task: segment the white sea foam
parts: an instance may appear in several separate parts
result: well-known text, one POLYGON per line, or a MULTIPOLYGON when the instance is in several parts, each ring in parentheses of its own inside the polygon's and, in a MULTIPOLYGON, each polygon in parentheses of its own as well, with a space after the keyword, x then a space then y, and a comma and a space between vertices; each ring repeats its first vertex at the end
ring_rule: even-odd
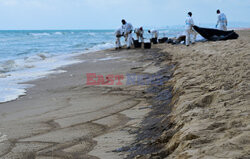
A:
POLYGON ((96 36, 96 33, 89 32, 88 35, 92 36, 96 36))
POLYGON ((40 53, 29 57, 26 57, 25 60, 27 62, 34 62, 44 60, 47 58, 51 57, 51 55, 44 53, 40 53))
POLYGON ((104 58, 98 59, 98 61, 106 61, 110 60, 119 59, 121 57, 108 57, 104 58))
POLYGON ((0 90, 1 89, 0 92, 1 96, 0 97, 0 103, 3 102, 11 101, 17 99, 18 97, 26 94, 26 92, 24 88, 19 88, 22 86, 20 85, 13 85, 15 84, 10 85, 6 85, 6 82, 4 86, 2 86, 0 84, 0 90), (5 87, 8 86, 8 88, 5 87), (2 89, 1 87, 3 87, 2 89))
MULTIPOLYGON (((26 89, 33 86, 26 84, 21 84, 33 80, 45 77, 50 74, 61 73, 65 71, 61 70, 54 70, 60 67, 81 62, 83 62, 73 58, 81 53, 69 54, 57 55, 53 55, 46 53, 39 53, 34 55, 29 55, 28 57, 24 57, 17 59, 12 59, 4 60, 0 61, 0 103, 16 100, 18 97, 26 94, 26 89)), ((109 42, 111 43, 102 43, 91 48, 82 53, 88 53, 92 52, 111 48, 115 47, 115 43, 109 42)), ((113 59, 112 56, 104 59, 100 59, 100 61, 109 60, 113 59)))
POLYGON ((24 84, 20 84, 28 81, 37 79, 45 77, 50 74, 61 73, 66 72, 62 70, 54 70, 62 66, 64 66, 80 62, 82 61, 77 60, 69 59, 76 55, 72 54, 68 54, 57 56, 48 57, 43 54, 37 54, 32 57, 10 61, 6 62, 8 63, 8 67, 5 66, 5 71, 9 70, 8 72, 0 74, 0 103, 14 100, 18 98, 18 97, 26 94, 26 88, 31 87, 31 85, 24 84))
POLYGON ((4 61, 4 62, 0 64, 0 73, 3 73, 12 71, 16 69, 17 67, 17 66, 14 60, 6 60, 8 61, 4 61))
POLYGON ((116 47, 115 46, 115 44, 113 43, 103 43, 105 44, 100 44, 95 46, 90 49, 92 51, 96 51, 108 49, 116 47))
POLYGON ((53 34, 58 35, 63 35, 63 33, 61 32, 56 32, 53 34))
MULTIPOLYGON (((47 58, 51 57, 51 55, 44 53, 40 53, 35 55, 28 57, 23 58, 25 59, 8 60, 6 61, 0 62, 0 73, 4 73, 14 71, 23 70, 21 69, 32 68, 36 66, 32 63, 45 60, 47 58)), ((3 76, 5 75, 0 75, 3 76)))
POLYGON ((5 135, 0 132, 0 143, 4 142, 4 141, 8 140, 7 135, 5 135))
POLYGON ((31 35, 36 36, 50 36, 52 34, 46 33, 31 33, 31 35))
POLYGON ((7 76, 11 76, 9 74, 1 73, 0 74, 0 78, 6 78, 7 76))

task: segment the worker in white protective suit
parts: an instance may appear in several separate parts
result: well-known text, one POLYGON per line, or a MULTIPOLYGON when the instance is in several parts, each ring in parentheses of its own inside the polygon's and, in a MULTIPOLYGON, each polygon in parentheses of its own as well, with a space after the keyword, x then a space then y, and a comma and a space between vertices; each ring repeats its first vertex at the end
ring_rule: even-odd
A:
POLYGON ((152 30, 148 30, 148 33, 150 33, 152 37, 153 38, 154 38, 158 39, 159 35, 159 32, 157 30, 153 29, 152 30))
POLYGON ((227 31, 227 24, 228 24, 226 15, 225 14, 220 12, 220 10, 217 10, 218 18, 217 22, 216 27, 217 28, 219 24, 219 29, 225 31, 227 31))
POLYGON ((190 12, 189 12, 185 22, 186 24, 185 28, 186 40, 186 46, 189 46, 191 40, 191 43, 195 43, 197 33, 193 30, 194 22, 192 17, 192 13, 190 12))
POLYGON ((144 32, 143 27, 139 27, 141 28, 136 28, 135 31, 136 37, 137 35, 137 40, 142 42, 143 44, 144 42, 144 37, 143 36, 144 32))
POLYGON ((133 27, 131 23, 127 23, 123 18, 122 23, 123 24, 122 27, 124 31, 124 35, 127 46, 127 49, 130 49, 133 44, 133 36, 132 38, 133 27))
POLYGON ((115 33, 116 39, 116 49, 121 49, 121 41, 120 40, 124 33, 123 32, 122 28, 118 28, 120 29, 117 29, 115 33))

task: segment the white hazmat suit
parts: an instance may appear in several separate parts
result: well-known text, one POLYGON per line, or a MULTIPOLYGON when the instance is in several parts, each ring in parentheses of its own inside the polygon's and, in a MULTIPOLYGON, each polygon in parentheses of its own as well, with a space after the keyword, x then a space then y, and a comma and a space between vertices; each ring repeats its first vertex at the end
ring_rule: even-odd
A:
POLYGON ((133 43, 133 39, 132 34, 133 28, 132 24, 128 23, 127 23, 123 25, 122 26, 122 27, 124 31, 125 40, 127 45, 127 48, 130 48, 133 43))
POLYGON ((219 29, 225 31, 227 31, 227 18, 225 14, 223 13, 221 13, 218 15, 218 19, 216 27, 219 25, 219 29))
POLYGON ((150 31, 152 38, 154 38, 158 39, 159 33, 157 30, 153 29, 150 31))
POLYGON ((136 28, 135 31, 136 37, 137 35, 137 40, 142 42, 143 44, 144 40, 144 36, 143 38, 144 31, 142 29, 138 28, 136 28))
POLYGON ((186 23, 185 29, 186 41, 186 43, 187 47, 190 43, 190 39, 192 44, 193 43, 195 42, 197 33, 194 31, 192 27, 194 26, 194 22, 192 17, 190 16, 189 15, 186 19, 185 23, 186 23), (192 40, 191 38, 192 35, 192 40))
POLYGON ((123 31, 122 28, 118 28, 120 29, 117 29, 115 33, 116 39, 116 48, 120 48, 121 47, 121 43, 120 39, 123 35, 123 31))

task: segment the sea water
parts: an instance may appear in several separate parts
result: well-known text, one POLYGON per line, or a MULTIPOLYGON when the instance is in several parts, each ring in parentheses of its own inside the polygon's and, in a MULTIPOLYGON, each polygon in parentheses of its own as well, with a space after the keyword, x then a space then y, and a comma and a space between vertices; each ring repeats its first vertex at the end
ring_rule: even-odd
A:
MULTIPOLYGON (((44 77, 52 73, 60 73, 64 71, 54 69, 67 65, 82 62, 72 57, 84 53, 90 53, 96 51, 115 47, 115 39, 114 30, 38 30, 34 31, 30 30, 26 30, 24 31, 0 31, 0 103, 17 99, 20 96, 26 93, 26 88, 31 87, 31 85, 23 84, 22 83, 44 77)), ((160 29, 160 37, 169 36, 167 37, 172 37, 182 32, 182 27, 176 27, 174 28, 160 29)), ((149 39, 150 35, 145 30, 145 37, 149 39)))
POLYGON ((71 57, 81 54, 79 53, 88 53, 88 52, 111 48, 115 46, 114 41, 114 30, 100 30, 96 31, 84 30, 60 30, 50 31, 46 30, 34 31, 26 30, 28 31, 0 31, 0 103, 10 101, 15 99, 21 95, 25 95, 26 91, 25 88, 30 87, 30 85, 22 84, 21 83, 47 76, 48 74, 55 73, 60 73, 63 71, 55 71, 55 69, 62 66, 81 62, 71 57))

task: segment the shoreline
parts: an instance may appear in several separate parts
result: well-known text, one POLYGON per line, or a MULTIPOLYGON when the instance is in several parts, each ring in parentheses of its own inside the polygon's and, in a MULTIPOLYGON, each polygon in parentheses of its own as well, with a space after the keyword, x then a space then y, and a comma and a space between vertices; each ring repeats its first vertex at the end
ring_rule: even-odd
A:
MULTIPOLYGON (((107 50, 80 56, 78 57, 84 59, 90 59, 89 62, 66 66, 67 73, 52 75, 46 78, 31 82, 35 87, 30 88, 29 93, 16 101, 0 105, 1 109, 0 120, 0 132, 5 135, 5 140, 0 143, 0 158, 36 158, 41 159, 60 158, 84 158, 88 159, 105 158, 136 158, 140 159, 155 158, 218 158, 222 157, 235 158, 246 158, 250 156, 249 152, 250 148, 248 140, 249 136, 249 87, 247 83, 249 79, 249 40, 250 31, 236 31, 241 35, 238 40, 198 43, 188 48, 182 45, 159 44, 153 46, 152 50, 123 50, 119 51, 107 50), (159 79, 163 81, 163 85, 157 86, 136 85, 108 86, 85 86, 86 78, 85 73, 94 73, 105 76, 111 73, 115 75, 131 73, 146 75, 160 73, 159 79), (105 61, 96 61, 96 57, 105 58, 109 56, 121 58, 105 61)), ((125 84, 127 80, 121 80, 125 84)))
MULTIPOLYGON (((35 79, 26 80, 23 82, 16 83, 17 87, 18 86, 20 87, 18 88, 20 92, 19 95, 14 95, 18 97, 15 97, 15 99, 11 99, 7 101, 0 102, 1 103, 9 102, 14 101, 20 97, 21 96, 25 96, 27 92, 26 90, 30 87, 34 87, 32 86, 20 86, 20 84, 30 83, 29 82, 31 81, 38 80, 42 78, 46 78, 48 76, 52 74, 58 74, 62 73, 63 70, 59 69, 61 68, 68 67, 66 66, 72 65, 83 62, 84 61, 77 61, 77 56, 78 57, 81 56, 83 54, 93 53, 103 51, 108 51, 115 48, 110 48, 98 50, 91 50, 91 48, 81 53, 76 53, 66 54, 63 56, 70 56, 65 59, 62 59, 70 63, 66 64, 62 64, 61 66, 56 66, 54 69, 46 70, 50 72, 46 74, 41 77, 31 77, 35 79), (76 61, 72 61, 75 60, 76 60, 76 61)), ((250 28, 234 28, 232 29, 239 30, 250 30, 250 28)), ((6 77, 10 76, 7 73, 6 77)), ((58 57, 58 54, 57 56, 54 57, 58 57)), ((42 58, 44 58, 43 56, 42 58)), ((50 56, 49 58, 51 58, 50 56)))
MULTIPOLYGON (((95 158, 98 154, 102 154, 104 151, 96 153, 92 155, 87 154, 98 144, 93 139, 117 130, 116 135, 111 135, 123 140, 124 134, 130 140, 125 143, 133 142, 133 135, 124 133, 121 129, 130 127, 131 122, 139 127, 139 123, 150 110, 151 108, 143 109, 148 106, 144 101, 133 96, 144 90, 146 86, 129 86, 125 85, 117 86, 86 86, 86 73, 94 73, 101 74, 105 76, 111 73, 115 75, 126 74, 129 72, 142 73, 143 69, 149 68, 145 71, 154 72, 160 69, 153 66, 152 59, 145 59, 144 54, 157 52, 157 49, 152 48, 151 50, 120 50, 122 51, 107 50, 89 54, 84 54, 78 57, 87 61, 87 62, 72 65, 64 67, 66 73, 57 74, 53 74, 45 78, 29 82, 29 84, 36 85, 27 90, 27 95, 19 98, 16 101, 0 104, 1 109, 0 120, 0 129, 1 135, 4 135, 4 140, 0 142, 0 157, 5 158, 50 158, 54 157, 63 158, 63 156, 90 158, 95 158), (115 59, 98 61, 95 59, 104 59, 108 57, 112 57, 115 59), (132 116, 131 111, 136 113, 132 116)), ((125 144, 122 142, 113 141, 112 145, 118 145, 114 147, 120 147, 125 144)), ((119 157, 115 152, 108 155, 119 157)), ((121 81, 125 84, 127 82, 121 81)))
MULTIPOLYGON (((65 62, 58 66, 53 66, 54 68, 46 70, 36 77, 30 77, 30 79, 23 80, 18 82, 14 83, 16 85, 16 89, 18 89, 20 93, 13 93, 8 95, 8 97, 9 99, 5 101, 0 101, 0 104, 14 101, 23 96, 26 96, 27 92, 27 91, 30 87, 34 87, 34 85, 30 85, 29 83, 33 81, 39 80, 45 78, 46 78, 51 75, 54 75, 64 73, 65 70, 62 69, 68 66, 77 64, 85 62, 83 58, 81 61, 77 58, 85 54, 93 53, 97 53, 103 51, 108 51, 114 48, 106 48, 108 49, 98 50, 86 50, 85 52, 79 53, 75 53, 60 55, 58 55, 50 57, 42 57, 40 58, 45 58, 40 61, 46 60, 50 60, 54 58, 57 59, 58 57, 63 59, 60 60, 59 63, 63 61, 65 62)), ((0 78, 5 78, 9 77, 12 72, 7 72, 7 74, 0 78)), ((42 54, 40 55, 34 55, 37 56, 43 56, 42 54)), ((102 59, 97 59, 96 58, 97 61, 102 59)), ((109 60, 107 59, 103 59, 104 60, 109 60)), ((29 69, 31 68, 26 68, 29 69)))

